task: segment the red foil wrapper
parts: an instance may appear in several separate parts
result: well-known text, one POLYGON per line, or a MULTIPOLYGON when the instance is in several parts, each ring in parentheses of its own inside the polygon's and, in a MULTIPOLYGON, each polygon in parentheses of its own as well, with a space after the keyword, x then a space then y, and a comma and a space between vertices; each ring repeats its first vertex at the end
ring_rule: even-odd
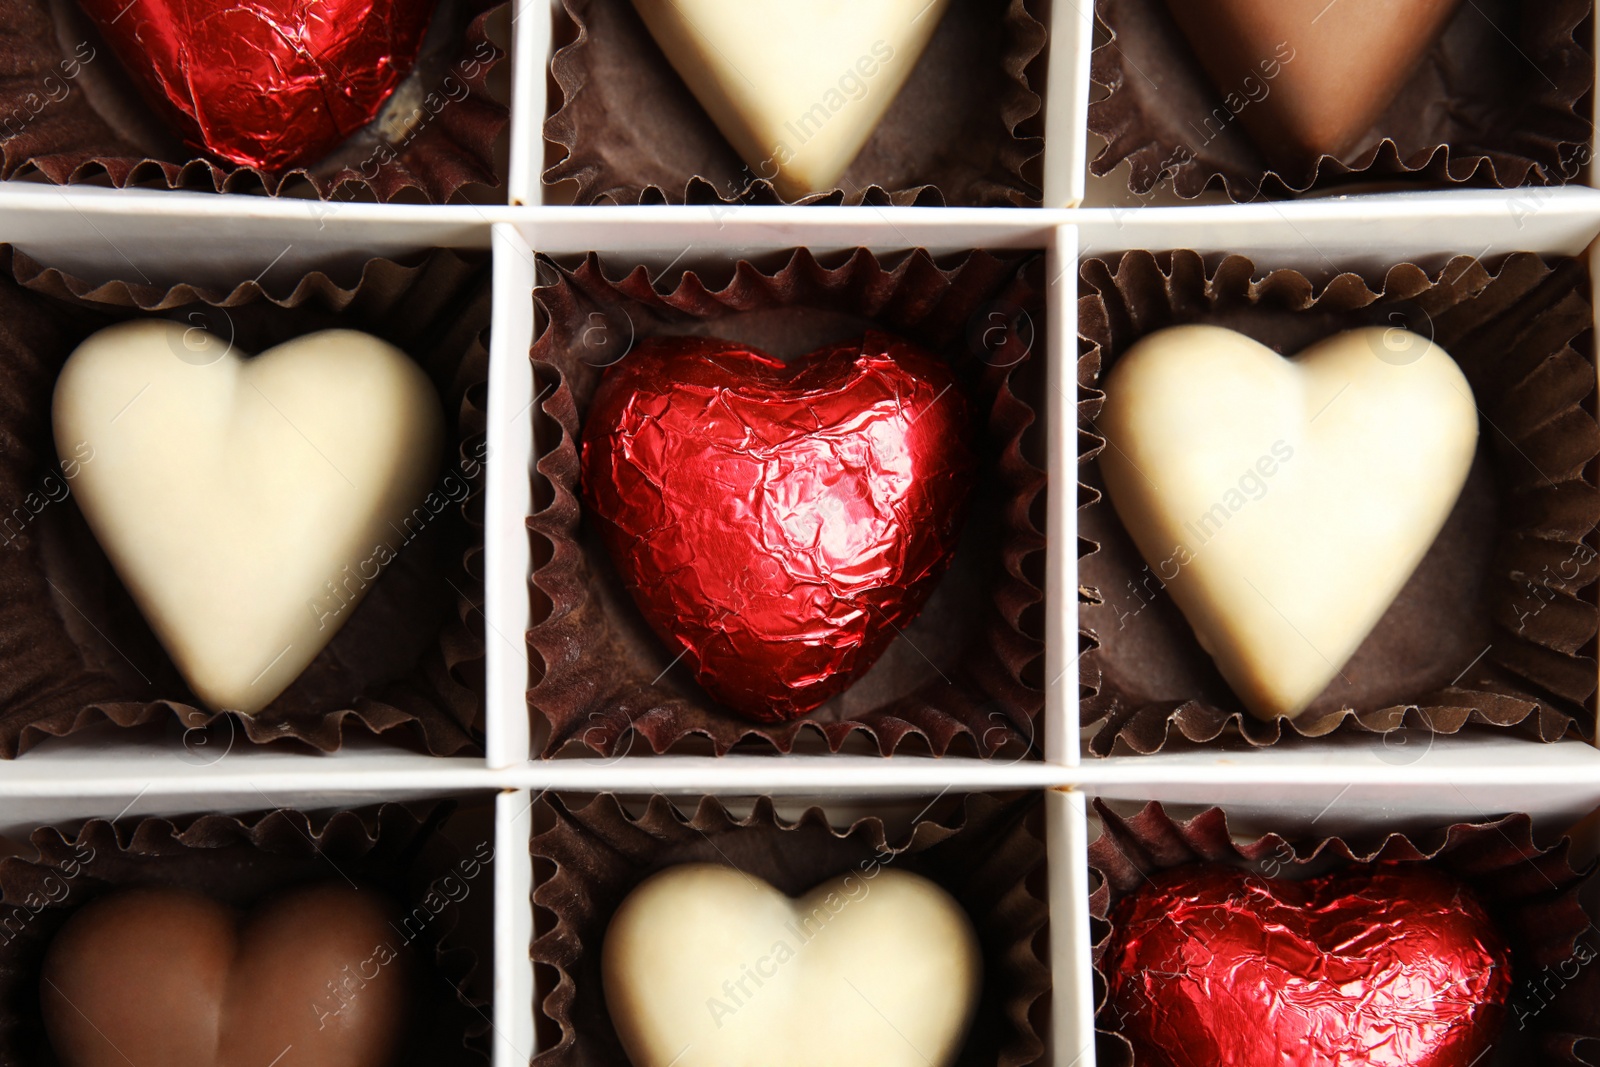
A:
POLYGON ((1299 1067, 1467 1067, 1478 1062, 1500 1033, 1512 984, 1510 948, 1470 889, 1441 871, 1422 864, 1387 863, 1355 868, 1304 882, 1271 880, 1223 866, 1181 867, 1160 874, 1113 911, 1114 930, 1104 963, 1109 982, 1108 999, 1141 1067, 1299 1067))
POLYGON ((690 666, 702 686, 719 702, 758 722, 781 722, 809 713, 865 672, 920 610, 954 553, 975 471, 966 398, 946 363, 903 340, 871 333, 786 364, 742 345, 696 338, 649 338, 605 374, 585 423, 581 463, 587 509, 638 606, 661 640, 690 666))
POLYGON ((136 0, 79 0, 152 108, 162 115, 192 148, 237 164, 273 172, 317 161, 374 119, 389 96, 414 65, 433 11, 433 0, 136 0))

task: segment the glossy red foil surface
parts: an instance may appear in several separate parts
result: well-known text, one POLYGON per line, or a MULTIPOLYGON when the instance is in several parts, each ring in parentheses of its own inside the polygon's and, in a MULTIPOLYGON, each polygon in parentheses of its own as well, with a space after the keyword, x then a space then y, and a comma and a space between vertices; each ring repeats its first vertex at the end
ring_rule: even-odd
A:
POLYGON ((852 684, 917 615, 955 550, 974 473, 969 406, 948 365, 905 341, 875 333, 784 364, 756 350, 717 340, 674 338, 647 339, 607 372, 585 422, 581 469, 588 512, 644 616, 672 653, 680 653, 713 698, 753 720, 777 723, 802 716, 852 684))
POLYGON ((1103 964, 1109 982, 1108 1021, 1131 1041, 1140 1067, 1469 1067, 1499 1036, 1511 987, 1511 952, 1490 918, 1467 887, 1437 869, 1421 864, 1379 864, 1303 882, 1271 880, 1227 867, 1186 867, 1163 872, 1113 911, 1114 932, 1103 964))
POLYGON ((230 162, 275 172, 316 162, 372 120, 415 62, 436 0, 79 0, 148 102, 192 148, 230 162))

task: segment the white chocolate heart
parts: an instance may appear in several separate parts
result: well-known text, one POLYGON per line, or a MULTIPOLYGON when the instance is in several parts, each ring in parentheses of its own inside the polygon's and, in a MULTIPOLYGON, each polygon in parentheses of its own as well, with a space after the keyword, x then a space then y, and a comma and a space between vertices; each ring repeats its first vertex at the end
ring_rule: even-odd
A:
POLYGON ((806 0, 634 0, 634 5, 663 52, 754 175, 773 181, 780 194, 791 199, 833 189, 865 144, 910 75, 944 13, 949 0, 806 0))
POLYGON ((85 441, 93 451, 76 484, 80 507, 110 561, 194 693, 209 707, 255 714, 291 684, 343 625, 384 564, 421 529, 412 509, 424 498, 438 467, 444 429, 438 396, 421 368, 393 346, 361 332, 334 329, 299 338, 249 360, 217 336, 172 322, 145 320, 116 325, 92 335, 70 356, 56 384, 53 413, 56 448, 66 456, 85 441))
POLYGON ((954 1061, 970 1023, 981 987, 982 955, 967 915, 949 895, 924 877, 876 865, 822 884, 797 901, 734 869, 704 863, 667 868, 631 892, 610 922, 603 948, 603 981, 610 1016, 634 1067, 942 1067, 954 1061))
POLYGON ((1105 381, 1106 402, 1096 428, 1109 441, 1099 461, 1117 515, 1245 707, 1262 719, 1297 716, 1330 684, 1392 603, 1441 530, 1465 483, 1476 450, 1478 419, 1471 388, 1450 355, 1426 339, 1404 330, 1376 328, 1338 334, 1288 360, 1241 334, 1211 326, 1181 326, 1153 333, 1118 360, 1105 381))

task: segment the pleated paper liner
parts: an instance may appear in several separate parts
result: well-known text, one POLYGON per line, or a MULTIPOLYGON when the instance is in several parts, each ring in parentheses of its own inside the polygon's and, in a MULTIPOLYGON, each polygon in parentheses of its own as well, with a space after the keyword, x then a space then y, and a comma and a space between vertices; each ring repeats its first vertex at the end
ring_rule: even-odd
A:
MULTIPOLYGON (((1571 958, 1541 972, 1534 981, 1527 984, 1523 1016, 1535 1014, 1539 1022, 1539 1048, 1545 1053, 1545 1062, 1596 1067, 1600 1064, 1600 965, 1600 935, 1594 925, 1578 940, 1571 958)), ((1579 898, 1591 920, 1600 917, 1600 878, 1590 877, 1580 891, 1579 898)), ((1575 830, 1572 836, 1581 840, 1581 830, 1575 830)))
POLYGON ((1141 888, 1157 872, 1192 864, 1224 864, 1268 878, 1300 878, 1356 864, 1392 861, 1433 864, 1471 886, 1513 948, 1513 988, 1504 1033, 1483 1067, 1551 1062, 1536 1052, 1573 1045, 1576 1037, 1562 1029, 1570 1019, 1551 1009, 1553 994, 1567 981, 1558 977, 1600 950, 1600 937, 1580 898, 1593 867, 1577 871, 1570 860, 1567 838, 1545 848, 1535 841, 1529 816, 1516 814, 1411 834, 1374 832, 1360 838, 1323 837, 1289 838, 1272 832, 1245 845, 1233 839, 1224 810, 1214 807, 1185 822, 1174 820, 1158 802, 1126 818, 1102 801, 1094 803, 1104 831, 1089 847, 1092 929, 1098 1033, 1096 1061, 1102 1067, 1132 1067, 1132 1050, 1106 1006, 1107 981, 1104 956, 1112 931, 1110 918, 1119 900, 1141 888))
POLYGON ((1565 184, 1579 180, 1592 156, 1592 127, 1587 109, 1594 77, 1591 0, 1547 0, 1533 5, 1512 0, 1475 0, 1462 4, 1438 42, 1363 141, 1341 160, 1327 155, 1297 166, 1272 166, 1205 73, 1162 0, 1100 0, 1096 5, 1101 42, 1092 55, 1092 80, 1103 94, 1089 108, 1089 129, 1108 143, 1089 166, 1094 175, 1107 175, 1127 161, 1130 191, 1142 197, 1169 180, 1176 195, 1188 199, 1217 188, 1238 202, 1333 189, 1356 183, 1389 182, 1396 188, 1471 186, 1506 188, 1565 184))
POLYGON ((208 761, 231 746, 286 741, 328 752, 340 748, 347 733, 368 733, 440 756, 482 745, 481 496, 490 290, 488 262, 436 251, 408 264, 372 259, 352 280, 311 273, 278 296, 251 282, 226 293, 191 284, 166 289, 122 282, 95 284, 40 267, 21 253, 0 248, 0 531, 0 755, 11 757, 41 741, 107 722, 123 728, 163 721, 192 757, 208 761), (323 328, 365 329, 402 347, 427 370, 440 394, 447 421, 448 454, 441 456, 431 520, 397 554, 337 636, 290 688, 257 715, 216 714, 201 708, 152 634, 87 527, 56 458, 50 418, 54 381, 67 356, 91 333, 115 322, 140 317, 171 318, 233 339, 250 353, 323 328))
POLYGON ((332 881, 377 890, 395 899, 405 912, 393 949, 410 954, 422 975, 416 991, 422 1006, 399 1067, 486 1064, 489 1026, 487 983, 477 970, 493 943, 473 934, 474 911, 492 908, 492 834, 485 828, 481 844, 460 845, 440 832, 456 805, 447 801, 413 812, 400 804, 314 815, 286 809, 237 817, 211 814, 174 819, 91 820, 75 831, 46 827, 35 831, 0 862, 0 1059, 7 1063, 56 1067, 37 1007, 42 960, 52 940, 75 910, 108 893, 135 887, 170 887, 197 891, 239 908, 249 908, 293 887, 332 881))
POLYGON ((822 263, 803 249, 774 258, 772 266, 727 262, 718 278, 682 268, 654 279, 642 266, 622 275, 593 255, 571 268, 540 261, 543 332, 534 343, 536 466, 531 534, 533 559, 530 704, 544 757, 587 751, 608 756, 709 746, 719 756, 737 745, 788 753, 811 733, 837 752, 858 732, 858 747, 890 755, 914 737, 922 752, 1038 757, 1042 702, 1043 464, 1039 459, 1044 335, 1039 257, 972 252, 938 264, 924 252, 909 253, 890 266, 863 250, 822 263), (650 630, 620 580, 604 546, 583 520, 577 446, 584 418, 605 368, 626 356, 636 338, 657 334, 694 334, 743 341, 788 359, 869 328, 904 336, 950 360, 978 415, 979 477, 969 518, 952 566, 920 615, 865 677, 804 719, 784 724, 754 724, 713 702, 650 630))
POLYGON ((978 1013, 956 1067, 1018 1067, 1049 1062, 1043 1037, 1050 984, 1045 846, 1042 839, 1043 811, 1038 795, 947 797, 927 806, 908 830, 891 832, 877 816, 837 825, 822 808, 812 807, 793 820, 776 813, 772 798, 759 798, 743 818, 710 796, 676 806, 662 795, 626 804, 614 796, 572 797, 550 794, 537 803, 532 847, 535 869, 535 939, 533 946, 540 1053, 534 1067, 629 1067, 605 1007, 599 955, 608 923, 623 899, 650 874, 681 863, 707 862, 736 867, 794 897, 831 878, 854 872, 865 879, 886 866, 928 877, 956 898, 974 924, 984 954, 985 978, 978 1013))
POLYGON ((322 199, 443 202, 479 198, 504 184, 503 136, 510 113, 490 75, 507 54, 491 40, 491 19, 504 20, 509 5, 491 0, 442 0, 414 71, 397 88, 378 117, 327 158, 302 168, 272 173, 201 156, 180 141, 145 104, 94 27, 71 0, 0 0, 0 178, 36 176, 56 184, 105 184, 275 195, 314 195, 322 199))
POLYGON ((1287 734, 1317 738, 1340 730, 1383 734, 1408 725, 1450 735, 1472 726, 1508 729, 1544 741, 1592 734, 1597 677, 1595 581, 1600 575, 1600 496, 1594 481, 1600 437, 1594 414, 1596 381, 1589 274, 1579 261, 1517 253, 1492 266, 1461 256, 1434 273, 1412 264, 1397 265, 1370 281, 1351 273, 1316 283, 1292 269, 1261 275, 1249 260, 1178 251, 1086 260, 1081 267, 1079 386, 1080 404, 1080 635, 1082 646, 1082 724, 1093 729, 1091 753, 1156 752, 1170 741, 1200 743, 1238 734, 1252 746, 1271 745, 1287 734), (1297 719, 1261 721, 1245 712, 1130 539, 1102 490, 1096 457, 1104 444, 1094 428, 1104 398, 1098 386, 1115 361, 1139 339, 1163 327, 1202 322, 1237 329, 1287 356, 1347 328, 1406 325, 1436 339, 1463 367, 1482 415, 1478 456, 1458 504, 1425 559, 1378 625, 1325 692, 1297 719))
MULTIPOLYGON (((1043 149, 1041 115, 1045 32, 1039 0, 954 0, 908 81, 835 191, 804 198, 804 203, 942 206, 1032 206, 1040 201, 1036 162, 1043 149)), ((669 63, 628 0, 563 0, 555 35, 563 43, 550 66, 557 94, 545 129, 550 164, 543 177, 547 185, 574 182, 577 203, 783 203, 777 192, 739 157, 669 63)))

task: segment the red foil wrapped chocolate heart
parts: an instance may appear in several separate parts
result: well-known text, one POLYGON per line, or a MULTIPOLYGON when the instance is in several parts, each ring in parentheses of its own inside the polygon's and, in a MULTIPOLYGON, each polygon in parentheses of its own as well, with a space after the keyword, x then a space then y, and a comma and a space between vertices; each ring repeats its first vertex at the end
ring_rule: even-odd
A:
POLYGON ((646 340, 605 375, 585 423, 581 473, 587 509, 640 610, 672 654, 680 654, 712 697, 753 720, 778 723, 807 714, 865 672, 920 610, 954 553, 974 472, 969 406, 948 365, 905 341, 873 332, 860 340, 820 350, 786 365, 757 350, 717 340, 666 337, 646 340))
POLYGON ((1511 986, 1511 952, 1488 914, 1467 887, 1441 871, 1422 864, 1383 864, 1355 868, 1303 882, 1262 878, 1227 866, 1181 867, 1160 874, 1114 909, 1113 932, 1102 964, 1109 983, 1107 1005, 1118 1027, 1134 1046, 1138 1067, 1346 1067, 1466 1067, 1477 1062, 1499 1035, 1511 986))
POLYGON ((273 172, 317 161, 371 121, 416 61, 436 0, 138 0, 79 0, 148 102, 192 148, 231 162, 273 172))

